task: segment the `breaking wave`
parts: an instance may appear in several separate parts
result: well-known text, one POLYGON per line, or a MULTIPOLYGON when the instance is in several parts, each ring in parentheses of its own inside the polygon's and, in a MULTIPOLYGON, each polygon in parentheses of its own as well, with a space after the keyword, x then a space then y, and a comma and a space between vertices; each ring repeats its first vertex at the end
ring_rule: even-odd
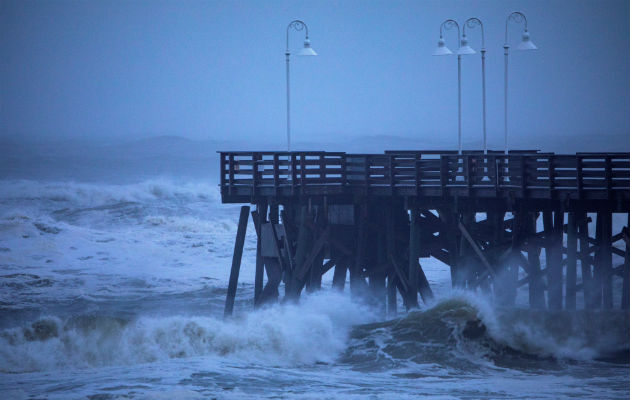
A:
POLYGON ((411 364, 432 364, 450 371, 462 370, 473 371, 489 367, 524 368, 544 368, 550 361, 603 359, 620 363, 628 363, 628 316, 621 311, 559 312, 519 310, 495 310, 482 300, 463 294, 445 300, 426 310, 413 312, 402 318, 384 322, 365 323, 376 318, 368 309, 351 301, 348 296, 327 292, 305 297, 299 305, 278 305, 227 320, 197 316, 143 317, 129 319, 92 315, 81 315, 63 319, 56 317, 42 318, 27 325, 0 331, 0 371, 7 373, 52 370, 58 368, 79 368, 148 363, 170 359, 202 356, 244 361, 251 364, 288 366, 340 362, 359 370, 385 370, 411 364))
POLYGON ((387 369, 409 362, 424 364, 433 363, 457 369, 473 369, 486 366, 488 362, 497 367, 541 367, 543 362, 564 360, 571 361, 602 360, 626 364, 630 362, 630 339, 628 335, 630 320, 628 314, 622 310, 572 311, 557 311, 514 309, 496 309, 484 300, 471 294, 460 293, 425 310, 413 312, 397 320, 358 326, 352 332, 350 345, 341 360, 366 369, 387 369))
POLYGON ((59 202, 71 202, 78 206, 89 207, 101 206, 105 204, 131 202, 144 202, 154 200, 204 200, 219 201, 219 195, 216 185, 208 183, 180 183, 167 179, 153 179, 133 184, 97 184, 66 182, 41 182, 28 180, 12 181, 2 181, 3 190, 0 194, 0 201, 15 200, 47 200, 59 202))
POLYGON ((78 368, 145 363, 174 358, 205 356, 239 359, 256 364, 277 365, 297 365, 321 362, 333 362, 345 348, 348 333, 352 326, 369 320, 371 314, 344 295, 331 293, 305 297, 300 305, 280 305, 249 313, 241 317, 224 321, 216 318, 175 316, 160 318, 140 318, 132 320, 94 315, 83 315, 62 319, 55 317, 43 318, 25 326, 0 331, 0 371, 14 373, 32 371, 52 370, 56 368, 78 368))

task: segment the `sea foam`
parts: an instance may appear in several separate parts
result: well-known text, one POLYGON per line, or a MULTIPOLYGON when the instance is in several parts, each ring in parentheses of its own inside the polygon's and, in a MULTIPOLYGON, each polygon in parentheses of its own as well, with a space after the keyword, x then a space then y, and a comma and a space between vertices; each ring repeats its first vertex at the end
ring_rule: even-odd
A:
POLYGON ((6 329, 0 333, 0 368, 2 372, 44 371, 59 368, 79 368, 152 362, 174 358, 201 356, 231 358, 256 364, 273 365, 298 365, 319 362, 333 362, 345 348, 348 332, 353 325, 369 321, 373 316, 365 307, 351 301, 348 296, 331 292, 303 297, 300 304, 281 304, 244 314, 239 317, 225 320, 199 316, 142 317, 129 321, 121 319, 91 315, 71 317, 63 320, 55 317, 43 318, 25 327, 6 329))

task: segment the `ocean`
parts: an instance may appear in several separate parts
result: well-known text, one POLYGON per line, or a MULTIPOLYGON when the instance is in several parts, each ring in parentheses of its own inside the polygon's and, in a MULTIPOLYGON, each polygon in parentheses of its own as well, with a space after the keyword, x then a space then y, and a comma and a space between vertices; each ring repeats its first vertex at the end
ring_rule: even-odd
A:
POLYGON ((255 311, 252 306, 256 240, 252 224, 248 228, 233 319, 223 320, 222 316, 239 209, 238 205, 222 205, 215 180, 152 178, 125 183, 14 179, 0 181, 0 399, 365 399, 435 398, 440 399, 630 399, 630 323, 627 311, 532 312, 523 307, 502 309, 480 295, 451 290, 449 270, 437 261, 421 260, 437 299, 408 314, 400 307, 398 319, 389 320, 359 299, 331 289, 332 271, 325 275, 322 292, 303 295, 298 304, 279 304, 255 311))

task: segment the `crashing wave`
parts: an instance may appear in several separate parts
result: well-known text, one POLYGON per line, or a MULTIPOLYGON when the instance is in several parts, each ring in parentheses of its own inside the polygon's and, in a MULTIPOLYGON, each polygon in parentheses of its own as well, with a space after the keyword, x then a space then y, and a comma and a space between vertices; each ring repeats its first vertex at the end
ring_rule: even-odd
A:
POLYGON ((627 332, 630 322, 628 314, 621 310, 598 310, 560 311, 513 309, 496 309, 490 303, 470 294, 460 293, 425 310, 412 312, 400 319, 355 327, 351 335, 352 340, 342 360, 366 368, 390 368, 408 361, 425 364, 434 363, 458 369, 469 369, 484 366, 488 361, 499 367, 527 366, 526 360, 552 361, 557 360, 589 360, 596 359, 617 362, 628 363, 630 343, 627 332))
POLYGON ((223 320, 210 317, 177 316, 148 318, 144 317, 132 320, 96 315, 82 315, 64 319, 53 317, 43 318, 25 326, 2 330, 0 334, 0 372, 20 372, 50 370, 58 368, 78 368, 145 363, 174 358, 203 356, 240 359, 256 364, 277 365, 295 365, 333 362, 346 346, 347 334, 353 325, 366 322, 371 314, 341 294, 329 293, 305 297, 300 305, 279 305, 246 314, 237 319, 223 320))

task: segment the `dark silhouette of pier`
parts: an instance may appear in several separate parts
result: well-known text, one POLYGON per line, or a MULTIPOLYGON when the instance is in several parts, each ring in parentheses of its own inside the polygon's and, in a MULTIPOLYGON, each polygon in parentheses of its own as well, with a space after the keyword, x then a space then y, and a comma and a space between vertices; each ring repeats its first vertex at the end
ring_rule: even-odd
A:
MULTIPOLYGON (((630 153, 592 153, 558 154, 525 150, 508 153, 471 151, 460 154, 449 151, 387 151, 382 154, 353 154, 338 152, 220 152, 220 186, 223 203, 252 203, 257 207, 251 213, 257 234, 255 290, 255 306, 278 300, 279 286, 284 281, 286 299, 297 299, 303 290, 312 291, 320 288, 323 274, 334 268, 333 287, 343 291, 348 273, 351 291, 359 293, 391 315, 396 313, 398 292, 408 310, 418 306, 418 294, 425 302, 434 296, 421 265, 422 258, 433 257, 450 266, 453 286, 486 292, 502 305, 515 305, 518 287, 527 285, 529 307, 572 310, 582 303, 585 308, 628 308, 630 304, 630 255, 628 251, 628 214, 630 207, 630 153), (623 213, 626 226, 620 232, 613 232, 613 213, 623 213), (589 223, 595 219, 596 232, 589 232, 589 223), (622 261, 614 265, 615 255, 622 261), (265 271, 268 279, 263 288, 265 271)), ((251 208, 242 206, 226 303, 225 315, 231 314, 235 296, 246 228, 251 208)))

